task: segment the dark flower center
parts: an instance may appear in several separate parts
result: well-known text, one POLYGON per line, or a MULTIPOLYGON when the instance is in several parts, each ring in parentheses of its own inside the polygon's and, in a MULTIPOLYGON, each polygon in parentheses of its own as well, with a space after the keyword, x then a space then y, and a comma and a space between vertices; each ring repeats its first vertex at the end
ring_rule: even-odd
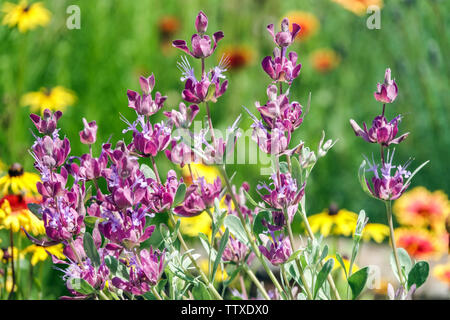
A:
POLYGON ((24 170, 21 164, 17 163, 15 163, 9 168, 8 173, 10 177, 15 177, 23 175, 24 171, 24 170))
POLYGON ((339 208, 337 204, 333 203, 329 205, 328 215, 337 215, 339 211, 339 208))

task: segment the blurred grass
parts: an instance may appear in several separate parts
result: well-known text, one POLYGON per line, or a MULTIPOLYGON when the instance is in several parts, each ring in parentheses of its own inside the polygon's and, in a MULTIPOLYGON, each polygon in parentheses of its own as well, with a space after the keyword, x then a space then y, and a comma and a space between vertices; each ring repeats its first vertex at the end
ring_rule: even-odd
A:
MULTIPOLYGON (((298 52, 300 61, 303 65, 300 77, 295 81, 291 91, 292 98, 305 105, 309 92, 313 92, 310 112, 291 142, 294 146, 300 138, 315 150, 324 129, 328 138, 339 139, 332 151, 318 163, 308 186, 308 212, 317 213, 334 201, 340 206, 357 212, 363 207, 373 221, 384 221, 384 210, 382 204, 370 199, 362 192, 357 180, 357 170, 364 154, 377 153, 379 149, 355 137, 348 121, 351 117, 358 122, 370 122, 380 111, 380 105, 372 97, 377 83, 383 80, 385 67, 390 67, 400 89, 397 101, 387 107, 388 119, 403 113, 400 131, 412 133, 396 150, 396 162, 403 163, 410 157, 415 157, 412 168, 429 159, 431 163, 413 180, 413 185, 422 185, 432 190, 441 189, 450 193, 448 164, 450 144, 449 119, 449 36, 450 2, 437 0, 421 1, 403 0, 387 1, 381 13, 381 30, 366 29, 366 16, 359 17, 328 0, 302 1, 210 1, 79 1, 43 1, 53 14, 50 26, 21 34, 4 26, 0 26, 0 114, 2 129, 0 133, 0 159, 7 163, 19 161, 32 171, 32 160, 27 151, 33 140, 29 130, 32 125, 28 118, 29 110, 18 105, 18 98, 26 92, 37 91, 40 87, 62 85, 77 92, 78 102, 66 111, 60 123, 62 130, 72 141, 72 154, 78 155, 88 150, 78 142, 78 133, 82 128, 82 116, 99 124, 98 141, 106 141, 112 133, 112 142, 119 140, 125 124, 119 120, 119 113, 132 120, 135 112, 127 107, 126 89, 139 90, 138 75, 156 74, 156 89, 169 97, 165 109, 178 108, 182 86, 176 63, 182 54, 163 41, 158 29, 159 18, 172 14, 180 19, 181 27, 172 39, 189 39, 194 32, 193 22, 198 11, 203 10, 209 17, 208 34, 222 29, 226 36, 219 46, 245 44, 254 50, 252 62, 243 69, 229 72, 229 88, 225 95, 212 107, 213 121, 221 129, 227 128, 242 111, 242 104, 255 112, 254 101, 265 103, 269 79, 260 67, 260 61, 273 50, 273 43, 265 28, 268 23, 278 24, 285 13, 291 10, 301 10, 314 13, 320 21, 320 29, 313 37, 290 48, 298 52), (308 56, 314 49, 331 47, 341 55, 341 64, 331 72, 322 74, 313 69, 308 56), (81 9, 81 30, 68 30, 65 25, 66 7, 76 3, 81 9)), ((248 181, 253 187, 261 179, 258 165, 238 165, 229 168, 238 172, 234 182, 248 181)), ((162 171, 174 167, 160 154, 158 164, 162 171)), ((241 128, 247 129, 252 122, 244 113, 241 128)), ((215 56, 207 60, 207 66, 212 66, 221 57, 215 56)), ((154 121, 163 119, 160 112, 154 121)))

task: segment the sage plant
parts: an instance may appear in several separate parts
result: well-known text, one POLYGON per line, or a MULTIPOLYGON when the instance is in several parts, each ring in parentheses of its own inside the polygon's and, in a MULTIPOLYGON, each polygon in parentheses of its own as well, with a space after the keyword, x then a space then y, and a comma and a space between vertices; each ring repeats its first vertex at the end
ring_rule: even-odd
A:
MULTIPOLYGON (((391 76, 391 70, 386 68, 384 82, 377 84, 377 91, 373 93, 375 100, 382 103, 382 109, 381 114, 376 116, 372 122, 372 126, 369 130, 364 122, 362 128, 351 118, 350 123, 355 135, 363 138, 366 142, 380 145, 379 161, 377 162, 372 154, 372 160, 365 156, 359 170, 359 180, 364 191, 371 197, 384 202, 390 231, 390 240, 393 251, 393 259, 395 263, 394 272, 401 286, 397 291, 396 298, 408 298, 424 282, 418 280, 420 273, 420 278, 425 279, 428 275, 428 262, 422 261, 412 264, 406 251, 402 249, 397 249, 394 234, 392 207, 392 200, 398 199, 408 188, 414 175, 428 163, 427 160, 411 173, 408 169, 412 161, 411 158, 403 164, 394 164, 395 148, 390 149, 391 145, 398 145, 408 137, 409 132, 398 136, 398 129, 402 116, 398 115, 389 122, 386 117, 386 108, 397 99, 398 89, 396 82, 391 76), (372 177, 368 179, 365 173, 370 173, 372 177)), ((393 299, 392 290, 392 285, 389 290, 389 296, 393 299)))

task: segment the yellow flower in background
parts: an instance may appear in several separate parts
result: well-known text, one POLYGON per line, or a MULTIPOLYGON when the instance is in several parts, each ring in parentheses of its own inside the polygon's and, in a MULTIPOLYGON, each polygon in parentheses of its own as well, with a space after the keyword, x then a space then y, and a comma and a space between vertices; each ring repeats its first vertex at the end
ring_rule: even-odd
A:
POLYGON ((339 235, 350 236, 353 232, 355 228, 358 216, 356 213, 349 211, 345 209, 338 209, 336 205, 331 205, 329 209, 326 209, 320 213, 309 216, 308 219, 311 228, 314 233, 318 232, 325 237, 329 235, 339 235))
POLYGON ((296 24, 300 25, 301 29, 299 33, 297 34, 296 39, 305 40, 315 34, 318 30, 320 26, 320 22, 315 15, 309 12, 299 11, 291 11, 286 13, 283 17, 287 17, 289 21, 291 30, 292 30, 292 23, 296 23, 296 24))
POLYGON ((20 194, 25 196, 30 197, 37 194, 37 189, 36 184, 40 179, 39 175, 33 173, 25 172, 23 168, 19 163, 14 163, 8 170, 7 174, 0 178, 0 198, 6 195, 11 194, 19 195, 20 194))
POLYGON ((384 239, 389 236, 389 227, 383 224, 373 223, 368 223, 364 228, 362 235, 362 240, 367 241, 373 240, 378 243, 382 243, 384 239))
POLYGON ((450 285, 450 262, 447 262, 449 263, 436 265, 433 269, 433 276, 435 277, 444 283, 445 283, 448 285, 450 285))
POLYGON ((205 211, 200 214, 200 215, 192 217, 179 217, 175 216, 175 220, 180 220, 180 229, 181 233, 191 237, 197 237, 199 233, 203 233, 210 238, 212 230, 212 222, 209 214, 205 211))
POLYGON ((324 73, 328 72, 334 69, 338 66, 340 62, 340 58, 338 54, 334 50, 326 48, 321 48, 323 49, 318 49, 314 51, 310 54, 310 59, 312 67, 317 71, 324 73))
POLYGON ((25 254, 32 253, 31 263, 34 267, 38 262, 45 261, 49 256, 47 252, 51 253, 53 255, 59 259, 64 259, 66 258, 64 254, 63 255, 63 250, 64 248, 62 244, 58 244, 53 246, 45 247, 43 247, 32 244, 23 250, 22 253, 25 254))
POLYGON ((426 227, 430 226, 434 231, 441 232, 445 229, 445 222, 450 213, 450 202, 447 195, 442 191, 437 191, 431 192, 423 187, 417 187, 403 194, 404 195, 394 202, 393 211, 397 219, 400 224, 415 227, 426 227))
POLYGON ((7 167, 5 163, 3 163, 0 159, 0 176, 1 176, 7 171, 7 167))
POLYGON ((42 112, 47 108, 53 111, 59 110, 64 111, 65 108, 74 104, 76 100, 76 95, 72 91, 61 86, 57 86, 53 88, 41 88, 40 91, 28 93, 22 96, 21 103, 22 106, 29 106, 32 112, 42 112))
POLYGON ((367 9, 369 6, 373 6, 373 5, 378 7, 381 8, 383 7, 383 1, 381 0, 331 0, 334 2, 338 4, 357 15, 361 16, 367 13, 367 9))
MULTIPOLYGON (((22 226, 26 231, 36 235, 43 234, 45 233, 45 229, 43 221, 38 219, 31 211, 23 207, 23 202, 26 206, 25 200, 19 200, 21 201, 20 205, 16 207, 10 205, 10 202, 6 199, 7 197, 11 199, 12 197, 8 196, 3 198, 0 202, 1 203, 0 210, 0 226, 5 228, 14 232, 19 232, 22 226)), ((22 198, 19 196, 12 196, 17 197, 22 198)))
MULTIPOLYGON (((222 266, 219 264, 214 280, 216 282, 221 282, 225 281, 228 277, 228 275, 225 269, 222 269, 222 266)), ((199 265, 200 269, 206 274, 208 274, 209 268, 207 259, 202 259, 201 261, 200 259, 199 265)), ((211 269, 214 262, 212 260, 211 269)))
POLYGON ((16 26, 21 33, 34 29, 39 26, 46 26, 50 21, 51 14, 49 10, 47 10, 41 2, 38 2, 30 4, 25 0, 21 0, 19 4, 15 4, 10 2, 5 2, 2 7, 1 11, 5 13, 2 22, 3 25, 7 25, 11 28, 16 26))
MULTIPOLYGON (((192 172, 193 177, 196 181, 199 177, 204 177, 206 182, 210 184, 214 183, 217 177, 221 177, 218 169, 214 166, 207 165, 200 163, 191 163, 190 165, 192 172)), ((189 166, 185 165, 181 170, 182 177, 186 185, 190 185, 192 183, 192 179, 191 174, 189 170, 189 166)))
POLYGON ((411 228, 398 228, 394 230, 397 248, 398 247, 404 248, 409 254, 411 256, 417 259, 430 259, 428 258, 436 259, 440 258, 448 249, 448 234, 436 235, 425 229, 411 228))

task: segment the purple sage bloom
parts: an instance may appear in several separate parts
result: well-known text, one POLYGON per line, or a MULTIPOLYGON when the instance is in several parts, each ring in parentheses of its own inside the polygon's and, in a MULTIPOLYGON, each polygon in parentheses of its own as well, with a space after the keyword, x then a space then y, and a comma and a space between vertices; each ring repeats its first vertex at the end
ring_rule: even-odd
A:
POLYGON ((292 254, 291 244, 288 237, 285 237, 282 235, 279 236, 278 241, 272 232, 272 241, 268 240, 265 246, 261 245, 260 244, 259 249, 264 256, 275 266, 285 263, 292 254))
POLYGON ((273 24, 267 25, 267 29, 273 38, 274 42, 279 46, 283 48, 285 48, 291 45, 295 38, 298 33, 300 32, 301 28, 298 24, 294 23, 292 25, 292 33, 289 29, 289 20, 286 18, 284 18, 281 23, 281 31, 275 34, 274 31, 274 26, 273 24))
POLYGON ((57 121, 61 118, 62 114, 62 112, 61 111, 57 111, 53 114, 49 109, 45 109, 43 113, 42 119, 39 115, 35 114, 31 114, 30 117, 33 122, 38 130, 40 134, 50 135, 56 130, 57 126, 57 121))
POLYGON ((387 147, 391 144, 398 144, 408 137, 409 133, 406 133, 396 138, 395 138, 398 132, 398 125, 401 120, 401 116, 399 115, 389 122, 387 120, 384 116, 380 115, 374 118, 372 123, 372 127, 368 130, 366 125, 367 124, 363 123, 363 129, 351 118, 350 123, 356 135, 356 136, 360 136, 366 141, 372 143, 378 143, 382 145, 387 147))
POLYGON ((221 181, 219 177, 215 180, 213 184, 207 184, 203 176, 188 187, 185 196, 183 203, 175 208, 174 211, 177 215, 185 217, 192 217, 196 216, 200 214, 208 208, 214 206, 214 200, 220 196, 221 190, 221 181))
POLYGON ((279 48, 275 48, 274 53, 274 59, 270 56, 266 56, 262 61, 262 67, 265 72, 275 81, 284 81, 291 84, 294 79, 298 77, 302 65, 297 63, 298 55, 294 52, 289 52, 288 57, 282 56, 281 52, 282 52, 279 48))
POLYGON ((380 102, 385 103, 389 103, 393 102, 396 98, 398 93, 398 88, 395 82, 395 80, 391 79, 391 70, 387 67, 385 74, 384 84, 377 83, 377 90, 374 94, 375 99, 380 102))
POLYGON ((207 35, 203 35, 206 31, 208 23, 208 20, 206 16, 202 11, 197 16, 195 25, 197 30, 198 34, 194 34, 191 39, 192 50, 188 49, 186 41, 182 40, 177 40, 173 41, 173 46, 185 52, 195 58, 206 58, 213 54, 217 46, 217 44, 224 36, 222 31, 215 32, 213 35, 213 44, 212 48, 211 38, 207 35))
POLYGON ((97 131, 98 127, 96 123, 96 121, 93 121, 88 123, 86 119, 84 117, 83 119, 84 128, 83 130, 79 132, 81 142, 84 144, 94 144, 96 140, 97 131))
POLYGON ((162 108, 167 96, 163 96, 158 92, 156 92, 154 101, 151 94, 151 93, 155 85, 155 78, 153 74, 147 78, 141 76, 139 80, 143 94, 142 96, 138 93, 134 91, 130 90, 127 91, 128 102, 128 106, 136 111, 137 115, 148 116, 153 115, 162 108))
POLYGON ((226 247, 223 253, 222 258, 223 262, 232 262, 237 264, 244 263, 250 264, 254 257, 253 252, 249 257, 247 263, 246 258, 249 252, 249 248, 246 245, 230 236, 226 247))

